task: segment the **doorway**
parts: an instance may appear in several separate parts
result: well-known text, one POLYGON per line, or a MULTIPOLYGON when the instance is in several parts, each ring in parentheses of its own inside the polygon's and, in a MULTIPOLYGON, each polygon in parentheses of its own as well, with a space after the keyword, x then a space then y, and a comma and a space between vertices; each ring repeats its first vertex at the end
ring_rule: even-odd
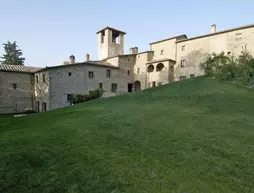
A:
POLYGON ((133 84, 128 84, 128 92, 132 92, 133 84))
POLYGON ((139 81, 135 81, 135 91, 140 91, 141 89, 141 82, 139 81))

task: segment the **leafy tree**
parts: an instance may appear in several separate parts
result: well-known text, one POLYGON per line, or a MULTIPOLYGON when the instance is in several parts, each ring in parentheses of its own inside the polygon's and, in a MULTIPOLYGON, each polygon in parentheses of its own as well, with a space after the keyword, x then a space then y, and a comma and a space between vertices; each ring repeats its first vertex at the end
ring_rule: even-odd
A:
POLYGON ((0 58, 2 59, 1 64, 14 65, 24 65, 25 58, 21 57, 22 56, 22 52, 19 48, 16 43, 16 41, 12 43, 9 40, 8 42, 3 44, 3 45, 5 52, 5 54, 0 58))

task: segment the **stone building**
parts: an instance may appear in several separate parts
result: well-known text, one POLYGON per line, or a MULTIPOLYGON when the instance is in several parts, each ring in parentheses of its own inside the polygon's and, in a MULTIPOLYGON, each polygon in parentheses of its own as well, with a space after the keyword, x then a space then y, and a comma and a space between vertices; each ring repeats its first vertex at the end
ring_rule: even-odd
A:
POLYGON ((210 34, 203 35, 189 38, 184 34, 150 43, 150 50, 143 52, 139 52, 137 47, 130 48, 129 54, 125 54, 124 49, 124 40, 125 32, 109 27, 107 27, 97 32, 99 57, 99 61, 90 60, 89 53, 85 57, 84 62, 76 62, 73 55, 61 65, 43 68, 17 67, 0 65, 0 113, 21 112, 28 108, 41 112, 67 106, 69 106, 72 94, 83 93, 87 93, 91 90, 102 87, 105 91, 104 96, 112 96, 123 93, 137 91, 177 81, 196 76, 204 75, 199 66, 211 52, 219 53, 223 51, 228 54, 239 55, 244 47, 254 56, 254 25, 249 25, 216 32, 216 25, 212 25, 210 34))

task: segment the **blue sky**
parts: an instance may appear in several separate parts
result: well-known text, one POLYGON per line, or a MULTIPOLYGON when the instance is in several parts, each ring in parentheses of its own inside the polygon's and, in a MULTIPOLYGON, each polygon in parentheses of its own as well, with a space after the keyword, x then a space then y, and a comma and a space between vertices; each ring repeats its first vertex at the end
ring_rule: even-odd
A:
MULTIPOLYGON (((25 64, 29 66, 48 66, 60 64, 64 60, 68 60, 69 55, 74 54, 77 61, 85 61, 85 53, 89 53, 94 60, 98 59, 97 40, 96 32, 106 26, 110 26, 126 32, 125 41, 125 52, 129 52, 129 47, 138 46, 140 51, 145 51, 149 49, 149 43, 158 40, 185 33, 190 37, 203 34, 210 32, 210 25, 216 22, 218 30, 250 24, 254 23, 254 16, 253 12, 254 0, 198 0, 182 1, 160 0, 154 1, 128 0, 124 1, 108 0, 21 0, 0 0, 0 22, 1 26, 0 33, 0 44, 9 40, 16 41, 22 50, 26 60, 25 64)), ((4 53, 1 45, 0 52, 0 56, 4 53)))

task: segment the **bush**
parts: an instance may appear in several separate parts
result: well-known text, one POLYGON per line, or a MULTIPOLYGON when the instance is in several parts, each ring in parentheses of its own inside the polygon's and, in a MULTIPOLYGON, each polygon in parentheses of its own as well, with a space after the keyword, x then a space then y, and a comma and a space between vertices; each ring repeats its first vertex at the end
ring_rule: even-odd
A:
POLYGON ((219 79, 223 80, 232 81, 239 84, 253 87, 254 85, 254 60, 250 53, 249 53, 246 49, 241 52, 241 54, 237 59, 233 56, 225 55, 224 52, 223 52, 219 54, 212 53, 214 54, 209 55, 206 61, 200 65, 200 68, 204 71, 207 76, 213 76, 219 79))
POLYGON ((73 95, 73 98, 72 103, 75 104, 84 102, 98 98, 100 98, 102 95, 104 91, 101 89, 96 89, 88 92, 90 93, 88 94, 77 94, 73 95))

